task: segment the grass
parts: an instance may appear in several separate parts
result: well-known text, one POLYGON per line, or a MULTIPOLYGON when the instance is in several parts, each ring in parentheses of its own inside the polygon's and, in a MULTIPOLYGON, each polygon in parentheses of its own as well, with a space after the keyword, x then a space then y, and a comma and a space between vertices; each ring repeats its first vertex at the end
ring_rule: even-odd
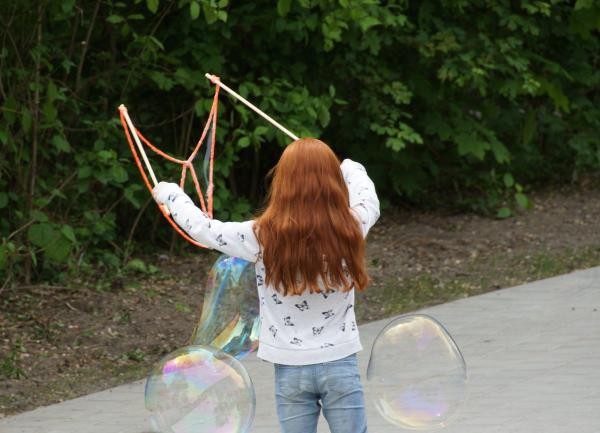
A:
POLYGON ((363 296, 367 302, 357 302, 357 312, 359 321, 363 322, 404 313, 437 304, 546 278, 600 265, 600 246, 578 249, 571 249, 556 253, 545 251, 516 255, 510 258, 499 255, 472 262, 465 271, 457 275, 431 274, 422 274, 399 279, 390 279, 374 287, 370 287, 363 296), (372 305, 378 306, 374 312, 372 305))
POLYGON ((35 393, 30 392, 9 394, 0 393, 0 412, 13 413, 41 405, 59 402, 77 397, 82 395, 82 389, 91 389, 95 392, 142 379, 148 375, 152 363, 146 359, 145 354, 138 349, 123 354, 119 362, 104 362, 99 366, 79 368, 72 374, 55 375, 48 380, 40 381, 35 381, 35 393))
POLYGON ((20 367, 19 362, 19 354, 23 351, 23 347, 21 342, 17 340, 12 346, 10 350, 4 357, 0 359, 0 377, 4 377, 8 379, 20 379, 26 377, 24 370, 20 367))

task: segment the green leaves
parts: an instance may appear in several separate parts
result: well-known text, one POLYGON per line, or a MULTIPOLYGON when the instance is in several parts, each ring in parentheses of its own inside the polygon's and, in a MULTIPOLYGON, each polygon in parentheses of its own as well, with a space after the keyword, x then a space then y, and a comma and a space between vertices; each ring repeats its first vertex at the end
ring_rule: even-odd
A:
POLYGON ((27 238, 32 244, 40 248, 47 259, 57 262, 64 262, 68 259, 73 247, 77 241, 72 228, 68 225, 60 226, 47 222, 40 222, 30 226, 27 232, 27 238))
POLYGON ((23 107, 21 119, 21 124, 23 131, 27 134, 31 131, 31 127, 33 120, 31 112, 27 109, 23 107))
POLYGON ((514 196, 516 202, 521 209, 526 209, 528 208, 530 204, 529 200, 526 195, 520 192, 516 192, 514 196))
POLYGON ((480 160, 483 160, 486 152, 489 148, 489 144, 481 139, 477 134, 473 133, 459 133, 456 138, 457 148, 459 155, 463 156, 467 155, 471 155, 480 160))
MULTIPOLYGON (((190 4, 190 16, 192 20, 194 20, 198 18, 200 14, 200 6, 198 2, 192 1, 190 4)), ((207 17, 207 23, 211 23, 217 20, 215 14, 211 14, 210 11, 207 17)))
POLYGON ((51 244, 56 240, 57 232, 52 225, 45 223, 37 224, 31 226, 28 231, 28 238, 30 242, 39 247, 43 248, 51 244))
POLYGON ((7 246, 3 243, 1 244, 0 245, 0 270, 2 270, 6 269, 7 265, 8 255, 9 254, 7 246))
POLYGON ((51 143, 58 152, 70 153, 71 149, 70 145, 68 142, 65 138, 65 137, 59 134, 57 134, 52 137, 51 142, 51 143))
POLYGON ((154 14, 157 12, 159 4, 159 0, 146 0, 146 5, 149 11, 154 14))
POLYGON ((574 10, 577 11, 579 10, 592 8, 595 4, 595 0, 577 0, 575 4, 574 10))
MULTIPOLYGON (((37 258, 36 275, 55 277, 77 250, 86 251, 84 259, 120 267, 127 241, 142 249, 169 244, 171 234, 151 206, 144 206, 151 198, 141 181, 120 128, 116 106, 125 103, 141 132, 158 147, 177 157, 188 155, 204 125, 212 100, 213 86, 204 78, 204 72, 214 73, 297 135, 322 137, 341 155, 363 161, 374 175, 383 201, 464 207, 504 218, 531 206, 526 191, 530 184, 567 181, 600 168, 600 112, 598 64, 600 8, 595 1, 457 2, 377 2, 370 0, 279 0, 269 5, 221 0, 162 0, 103 1, 94 23, 92 13, 82 13, 74 0, 44 3, 41 43, 31 37, 38 10, 31 1, 14 2, 14 21, 0 33, 7 42, 0 50, 3 90, 0 112, 0 211, 0 240, 34 219, 31 227, 2 245, 0 260, 17 273, 24 256, 37 258), (32 161, 37 160, 34 195, 28 198, 32 161)), ((290 139, 221 92, 215 158, 215 213, 223 218, 247 216, 261 202, 264 176, 290 139)), ((178 180, 178 168, 149 153, 159 179, 178 180)))
POLYGON ((512 173, 506 172, 502 177, 502 186, 496 190, 494 196, 502 197, 503 205, 496 211, 496 217, 502 219, 510 217, 519 211, 525 211, 532 208, 532 203, 528 196, 524 193, 523 188, 520 184, 515 181, 512 173))
POLYGON ((496 217, 501 219, 505 219, 511 216, 512 216, 512 212, 510 208, 506 207, 501 207, 497 212, 496 217))
POLYGON ((110 169, 111 177, 113 181, 119 183, 123 183, 127 181, 128 179, 128 174, 124 167, 120 165, 115 164, 110 167, 110 169))
POLYGON ((238 147, 243 149, 244 148, 245 148, 251 145, 250 138, 247 136, 242 136, 238 141, 237 143, 238 147))
POLYGON ((360 19, 358 23, 360 27, 363 32, 366 32, 371 28, 380 24, 381 24, 380 20, 375 17, 369 16, 363 17, 365 18, 360 19))
POLYGON ((291 8, 292 0, 278 0, 277 3, 277 10, 278 14, 282 17, 285 17, 289 12, 291 8))
POLYGON ((106 18, 106 21, 112 24, 116 24, 120 23, 124 21, 124 19, 122 16, 118 15, 111 15, 106 18))
POLYGON ((138 258, 136 258, 131 260, 126 264, 125 269, 131 271, 143 274, 153 274, 158 272, 158 269, 153 265, 145 263, 144 261, 138 258))
POLYGON ((562 90, 560 85, 556 83, 553 83, 548 80, 542 78, 537 80, 540 84, 540 91, 547 94, 553 102, 556 109, 567 113, 570 111, 569 100, 562 90))
POLYGON ((203 0, 190 0, 180 2, 180 5, 185 4, 189 4, 189 16, 192 21, 198 20, 202 11, 206 24, 213 24, 218 21, 225 22, 227 21, 228 13, 224 8, 228 5, 228 0, 211 1, 203 0))

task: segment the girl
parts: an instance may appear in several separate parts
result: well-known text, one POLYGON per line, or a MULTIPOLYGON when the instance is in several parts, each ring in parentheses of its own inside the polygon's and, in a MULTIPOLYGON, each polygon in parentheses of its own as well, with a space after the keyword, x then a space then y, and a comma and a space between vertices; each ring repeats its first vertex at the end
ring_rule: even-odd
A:
POLYGON ((347 159, 341 164, 331 149, 324 142, 311 138, 302 138, 289 145, 282 154, 275 168, 266 208, 256 219, 243 222, 223 222, 210 218, 194 205, 191 199, 174 183, 158 183, 153 192, 156 201, 167 206, 176 222, 193 238, 228 255, 239 257, 255 263, 257 288, 260 301, 261 326, 257 356, 274 364, 277 412, 283 433, 315 433, 321 406, 332 433, 367 433, 363 392, 355 354, 362 349, 354 312, 354 289, 361 290, 366 288, 368 281, 364 256, 366 235, 379 216, 379 203, 374 186, 362 165, 347 159))

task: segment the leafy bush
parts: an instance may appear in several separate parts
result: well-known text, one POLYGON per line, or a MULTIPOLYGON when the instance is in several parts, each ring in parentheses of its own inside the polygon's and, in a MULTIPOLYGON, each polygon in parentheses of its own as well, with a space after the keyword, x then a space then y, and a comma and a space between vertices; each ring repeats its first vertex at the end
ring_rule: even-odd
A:
MULTIPOLYGON (((385 200, 423 205, 452 205, 507 216, 515 209, 530 206, 524 188, 548 181, 565 182, 600 166, 599 39, 600 7, 593 1, 462 1, 286 0, 230 3, 226 0, 134 0, 25 0, 1 5, 0 90, 1 97, 0 142, 3 157, 0 161, 0 271, 5 285, 18 281, 60 278, 60 273, 89 262, 121 267, 135 250, 174 245, 172 232, 160 219, 138 177, 117 119, 117 105, 125 102, 140 130, 158 146, 179 157, 189 154, 209 112, 213 90, 203 73, 213 72, 298 134, 324 137, 340 155, 365 161, 385 200)), ((243 218, 258 204, 264 190, 263 177, 289 140, 228 96, 222 96, 216 165, 215 209, 219 218, 243 218)), ((160 179, 178 179, 176 170, 157 158, 152 160, 160 179)))

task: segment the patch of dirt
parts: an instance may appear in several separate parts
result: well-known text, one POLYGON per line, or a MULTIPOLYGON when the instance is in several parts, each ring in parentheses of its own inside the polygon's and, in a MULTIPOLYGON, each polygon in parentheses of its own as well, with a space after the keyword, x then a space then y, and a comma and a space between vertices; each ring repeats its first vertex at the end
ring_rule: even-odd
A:
MULTIPOLYGON (((118 279, 98 278, 113 282, 99 291, 95 281, 88 281, 69 287, 36 286, 7 289, 0 296, 0 416, 12 414, 104 389, 144 377, 160 357, 186 344, 199 317, 202 303, 202 289, 208 270, 218 255, 213 252, 202 252, 186 257, 171 257, 163 254, 145 260, 160 268, 159 272, 118 279)), ((369 235, 367 252, 372 285, 358 296, 357 311, 360 322, 378 319, 432 304, 510 286, 576 269, 600 265, 600 188, 569 188, 564 190, 538 193, 533 196, 534 209, 504 221, 474 215, 387 209, 369 235)))
POLYGON ((149 275, 130 276, 126 279, 116 279, 106 288, 97 291, 95 281, 89 281, 74 288, 41 286, 21 287, 3 293, 0 305, 0 413, 9 414, 60 401, 143 377, 157 359, 186 343, 198 319, 203 297, 202 292, 208 270, 218 255, 213 252, 205 252, 191 257, 176 258, 163 255, 155 259, 155 265, 167 271, 149 275))
POLYGON ((418 212, 389 210, 369 235, 367 253, 370 260, 371 286, 358 296, 357 305, 360 320, 369 321, 434 304, 516 285, 581 269, 600 265, 600 193, 598 189, 565 188, 557 191, 539 192, 533 196, 534 209, 508 219, 493 219, 471 214, 446 214, 439 212, 418 212))

